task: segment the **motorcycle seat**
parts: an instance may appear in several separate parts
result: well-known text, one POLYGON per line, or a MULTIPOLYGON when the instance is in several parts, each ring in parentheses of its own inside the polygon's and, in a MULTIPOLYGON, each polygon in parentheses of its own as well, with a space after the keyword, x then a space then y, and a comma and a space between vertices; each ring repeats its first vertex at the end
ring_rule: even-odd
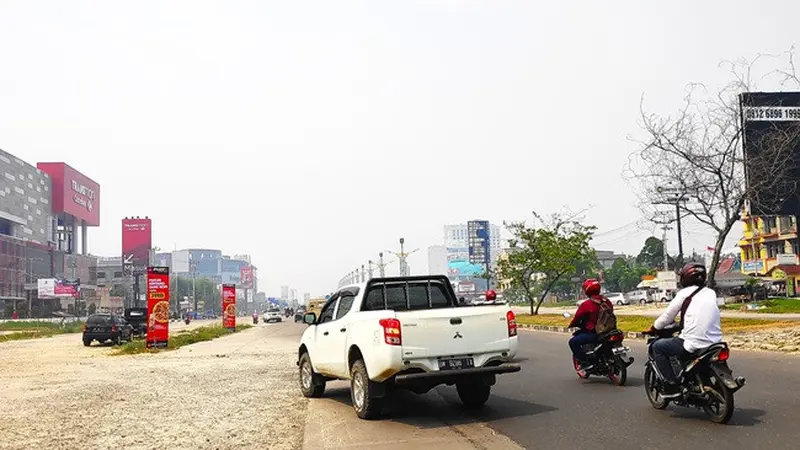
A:
POLYGON ((723 348, 727 348, 728 347, 727 343, 723 342, 719 342, 707 347, 699 349, 691 353, 693 357, 699 358, 709 353, 711 353, 723 348))

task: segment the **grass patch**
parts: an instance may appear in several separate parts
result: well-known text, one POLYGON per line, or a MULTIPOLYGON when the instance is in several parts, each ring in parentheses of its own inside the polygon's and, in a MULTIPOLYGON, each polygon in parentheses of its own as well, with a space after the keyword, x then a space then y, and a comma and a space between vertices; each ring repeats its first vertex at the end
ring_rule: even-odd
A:
POLYGON ((78 333, 82 332, 83 322, 72 322, 66 323, 62 326, 59 322, 37 321, 11 321, 0 323, 0 332, 11 332, 0 334, 0 342, 48 337, 60 334, 74 333, 78 333))
MULTIPOLYGON (((755 331, 773 328, 788 328, 800 325, 797 321, 764 320, 760 319, 740 318, 723 318, 721 320, 723 331, 728 333, 733 332, 755 331)), ((524 315, 517 315, 517 323, 521 324, 564 327, 568 326, 571 318, 565 318, 561 315, 555 314, 543 314, 538 316, 524 315)), ((619 329, 626 332, 640 332, 647 329, 653 324, 655 317, 640 316, 632 315, 617 315, 617 324, 619 329)))
MULTIPOLYGON (((167 349, 147 349, 145 339, 134 340, 123 345, 116 350, 112 355, 126 355, 144 353, 155 353, 166 350, 174 350, 183 346, 205 341, 208 341, 231 334, 230 330, 219 325, 214 325, 185 330, 170 336, 167 349)), ((241 331, 253 327, 249 324, 241 324, 236 326, 236 332, 241 331)))
POLYGON ((785 314, 786 313, 800 313, 800 299, 786 298, 777 298, 756 302, 750 302, 724 305, 722 308, 728 310, 739 311, 748 304, 753 303, 760 306, 764 306, 766 308, 754 310, 742 310, 746 312, 759 313, 785 314))

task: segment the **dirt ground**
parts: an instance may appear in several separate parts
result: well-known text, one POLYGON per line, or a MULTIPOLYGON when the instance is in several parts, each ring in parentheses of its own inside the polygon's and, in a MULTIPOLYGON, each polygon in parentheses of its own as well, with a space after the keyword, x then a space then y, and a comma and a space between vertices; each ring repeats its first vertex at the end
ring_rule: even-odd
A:
POLYGON ((300 394, 296 382, 296 353, 300 324, 285 323, 259 326, 233 335, 167 352, 129 356, 108 356, 111 348, 96 345, 86 349, 76 334, 0 344, 0 396, 4 416, 0 423, 0 449, 84 449, 107 448, 145 449, 235 449, 245 448, 300 449, 302 444, 307 402, 300 394))

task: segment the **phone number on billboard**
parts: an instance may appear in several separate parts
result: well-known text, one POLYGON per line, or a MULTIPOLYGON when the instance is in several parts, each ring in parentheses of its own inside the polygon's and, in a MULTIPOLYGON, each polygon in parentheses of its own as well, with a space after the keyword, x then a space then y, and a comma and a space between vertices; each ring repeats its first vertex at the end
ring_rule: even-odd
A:
POLYGON ((800 107, 746 107, 744 111, 745 120, 750 121, 800 121, 800 107))

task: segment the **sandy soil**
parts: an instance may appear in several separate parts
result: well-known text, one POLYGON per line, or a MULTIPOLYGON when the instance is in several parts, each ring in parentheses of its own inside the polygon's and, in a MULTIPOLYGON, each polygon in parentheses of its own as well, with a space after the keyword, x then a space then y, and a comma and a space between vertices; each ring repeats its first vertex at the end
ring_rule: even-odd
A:
POLYGON ((62 335, 51 338, 0 343, 0 396, 3 413, 0 422, 0 449, 28 449, 33 448, 66 449, 124 448, 129 449, 229 449, 237 448, 299 449, 302 445, 307 400, 300 395, 296 382, 295 355, 300 326, 292 323, 263 325, 219 339, 153 355, 109 356, 112 347, 83 347, 78 334, 62 335))

